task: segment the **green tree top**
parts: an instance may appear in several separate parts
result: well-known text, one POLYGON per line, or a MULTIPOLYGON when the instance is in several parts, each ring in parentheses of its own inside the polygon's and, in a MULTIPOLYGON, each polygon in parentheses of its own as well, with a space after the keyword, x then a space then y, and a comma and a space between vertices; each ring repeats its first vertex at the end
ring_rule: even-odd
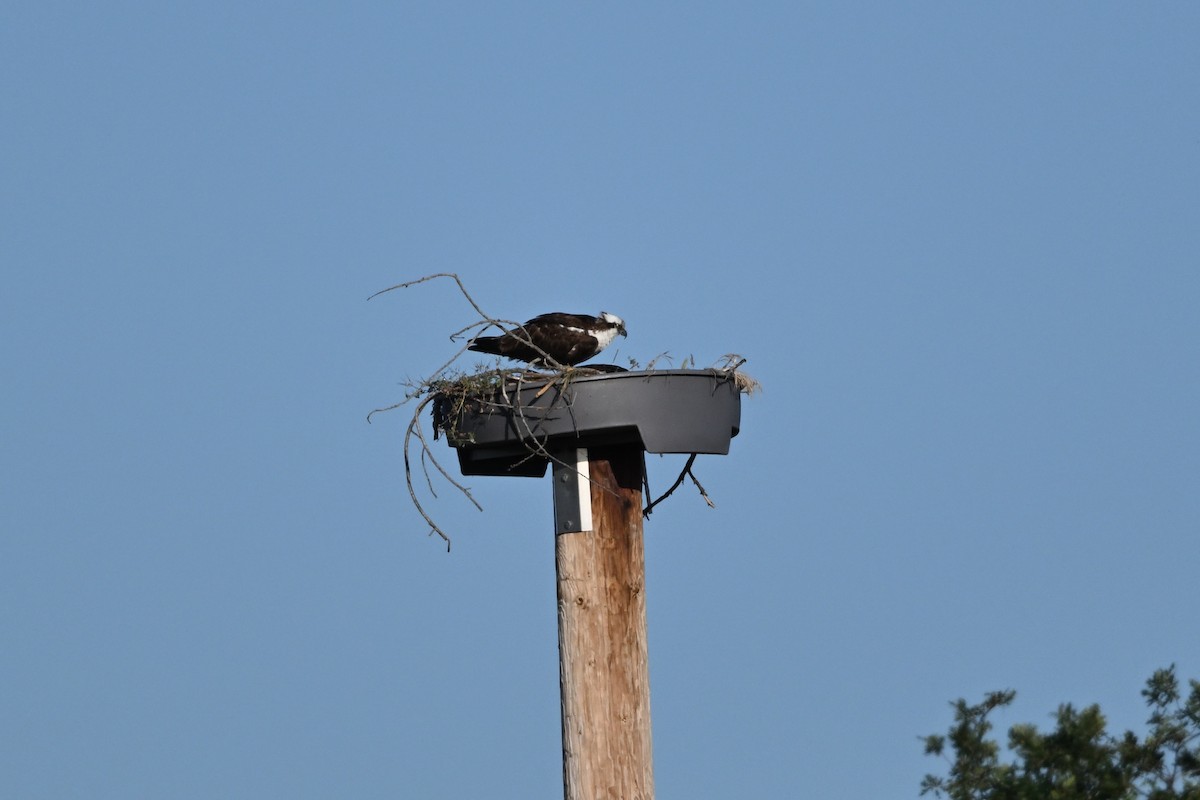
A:
POLYGON ((1057 708, 1054 730, 1043 734, 1032 724, 1015 724, 1008 732, 1008 749, 1012 761, 1002 762, 999 742, 987 737, 993 726, 987 717, 994 709, 1010 705, 1017 694, 1011 690, 988 693, 980 704, 970 705, 963 698, 953 703, 954 722, 947 734, 924 736, 925 754, 946 757, 950 768, 947 776, 925 775, 920 793, 963 800, 1200 800, 1200 682, 1191 679, 1189 696, 1182 698, 1174 666, 1153 673, 1142 693, 1151 712, 1148 721, 1150 731, 1143 740, 1129 730, 1120 737, 1107 733, 1105 718, 1096 704, 1078 711, 1068 703, 1057 708))

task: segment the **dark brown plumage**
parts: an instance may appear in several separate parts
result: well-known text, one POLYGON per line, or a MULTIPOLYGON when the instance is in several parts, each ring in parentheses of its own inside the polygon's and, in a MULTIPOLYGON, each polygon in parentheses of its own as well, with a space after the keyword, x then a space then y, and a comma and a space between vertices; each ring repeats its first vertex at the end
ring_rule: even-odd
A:
POLYGON ((623 319, 603 311, 599 316, 555 312, 538 316, 528 321, 517 330, 497 336, 482 336, 474 338, 469 345, 469 350, 503 356, 532 363, 545 360, 541 351, 560 364, 576 365, 593 357, 610 344, 617 335, 627 336, 623 319))

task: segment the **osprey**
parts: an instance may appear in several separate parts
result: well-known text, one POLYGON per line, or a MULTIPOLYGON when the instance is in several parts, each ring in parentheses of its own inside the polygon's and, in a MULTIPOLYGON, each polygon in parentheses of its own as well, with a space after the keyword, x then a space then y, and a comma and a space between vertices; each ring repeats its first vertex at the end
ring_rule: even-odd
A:
POLYGON ((593 357, 612 343, 617 335, 627 336, 624 320, 617 316, 604 311, 597 316, 556 312, 537 316, 515 330, 499 336, 476 336, 468 346, 469 350, 504 356, 528 362, 538 362, 544 360, 543 352, 560 364, 573 366, 593 357))

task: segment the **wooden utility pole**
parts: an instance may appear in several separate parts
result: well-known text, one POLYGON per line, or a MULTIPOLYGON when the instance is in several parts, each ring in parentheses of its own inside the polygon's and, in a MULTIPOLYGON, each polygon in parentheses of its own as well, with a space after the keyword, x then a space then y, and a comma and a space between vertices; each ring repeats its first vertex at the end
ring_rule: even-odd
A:
POLYGON ((642 512, 643 452, 640 445, 570 450, 566 465, 555 465, 556 553, 564 778, 565 800, 652 800, 654 796, 651 735, 642 512))

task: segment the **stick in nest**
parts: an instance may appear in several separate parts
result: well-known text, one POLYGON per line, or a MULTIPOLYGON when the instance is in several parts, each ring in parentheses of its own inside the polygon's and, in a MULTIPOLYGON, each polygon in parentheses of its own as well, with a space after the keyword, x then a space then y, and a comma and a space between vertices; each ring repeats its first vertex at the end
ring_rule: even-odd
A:
POLYGON ((674 482, 663 495, 649 503, 643 510, 643 517, 648 518, 654 507, 673 494, 682 483, 685 477, 690 477, 702 497, 710 508, 715 508, 715 504, 705 490, 692 471, 692 467, 697 457, 698 453, 692 453, 687 460, 683 469, 674 482))
MULTIPOLYGON (((371 411, 366 418, 369 424, 375 414, 393 410, 415 399, 420 399, 408 424, 404 440, 403 453, 406 484, 413 504, 434 533, 446 541, 448 551, 450 547, 450 537, 430 516, 420 502, 413 483, 411 450, 414 433, 419 443, 421 468, 431 493, 436 497, 428 467, 429 462, 453 486, 461 492, 477 508, 482 509, 468 488, 451 476, 432 451, 421 429, 420 418, 426 407, 435 400, 446 384, 446 377, 454 364, 467 350, 469 341, 428 377, 416 383, 409 383, 410 390, 403 401, 371 411)), ((486 313, 466 289, 460 277, 454 273, 436 273, 388 287, 371 295, 368 300, 394 290, 406 288, 441 278, 452 279, 463 296, 480 318, 477 322, 465 326, 450 336, 452 341, 473 330, 475 335, 493 326, 520 338, 543 357, 543 363, 557 372, 542 376, 549 380, 548 387, 568 369, 531 341, 520 323, 494 317, 486 313)), ((530 457, 542 456, 558 461, 536 437, 531 437, 530 457)), ((494 374, 502 388, 508 377, 517 376, 519 386, 521 376, 527 376, 528 370, 504 371, 495 369, 494 374)), ((522 414, 522 422, 527 429, 532 428, 522 414)))

